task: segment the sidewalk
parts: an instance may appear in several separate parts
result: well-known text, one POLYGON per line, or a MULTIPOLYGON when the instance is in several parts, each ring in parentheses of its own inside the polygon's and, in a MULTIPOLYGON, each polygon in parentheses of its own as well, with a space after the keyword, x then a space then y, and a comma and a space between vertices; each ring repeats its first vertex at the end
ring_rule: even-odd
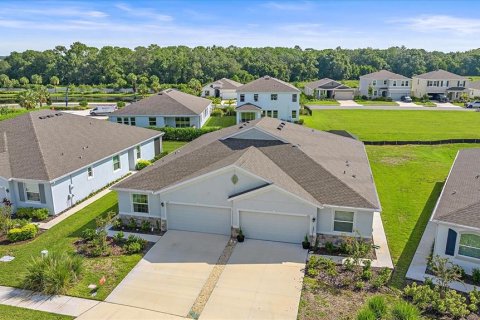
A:
POLYGON ((15 288, 0 286, 0 304, 19 307, 36 310, 72 316, 77 317, 89 310, 101 302, 99 301, 59 295, 48 295, 32 292, 32 291, 15 288))

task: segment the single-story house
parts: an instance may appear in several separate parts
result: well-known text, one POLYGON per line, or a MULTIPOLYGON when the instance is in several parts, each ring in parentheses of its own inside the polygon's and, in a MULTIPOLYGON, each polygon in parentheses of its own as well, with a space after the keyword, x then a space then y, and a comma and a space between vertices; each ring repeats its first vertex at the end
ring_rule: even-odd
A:
POLYGON ((131 104, 114 112, 109 115, 109 120, 113 122, 134 126, 145 127, 174 127, 178 128, 187 127, 194 127, 199 128, 203 126, 209 118, 213 107, 211 100, 189 94, 173 89, 166 89, 159 93, 131 104))
POLYGON ((467 78, 441 69, 414 76, 412 77, 412 94, 416 97, 422 97, 426 95, 433 97, 434 95, 441 94, 448 96, 449 99, 455 100, 461 98, 464 94, 468 95, 468 90, 469 82, 467 78))
POLYGON ((161 226, 163 230, 182 230, 235 236, 240 228, 247 238, 294 243, 301 243, 306 234, 314 240, 318 235, 320 243, 327 241, 337 241, 345 236, 359 236, 371 240, 374 212, 380 211, 380 205, 368 160, 363 143, 354 139, 308 128, 269 117, 265 117, 204 135, 158 161, 153 165, 117 184, 113 189, 118 192, 119 214, 122 219, 148 220, 161 226))
POLYGON ((220 98, 224 100, 236 99, 236 89, 242 85, 242 84, 233 80, 227 78, 223 78, 208 84, 203 87, 201 95, 203 97, 213 97, 220 98))
POLYGON ((25 207, 48 208, 51 214, 58 214, 93 193, 134 170, 138 159, 151 159, 162 151, 161 132, 141 128, 127 127, 106 121, 93 119, 82 116, 47 110, 42 110, 24 114, 12 119, 0 121, 0 202, 5 198, 13 203, 14 208, 25 207))
POLYGON ((480 96, 480 80, 478 81, 470 82, 468 87, 469 93, 469 97, 472 98, 478 99, 480 96))
POLYGON ((432 215, 431 222, 435 224, 436 228, 434 250, 433 254, 448 258, 454 263, 462 267, 468 274, 472 273, 473 268, 480 268, 480 164, 480 148, 468 149, 459 151, 447 179, 432 215))
POLYGON ((319 80, 307 83, 304 86, 304 93, 308 96, 312 96, 317 99, 324 98, 339 100, 353 100, 355 93, 355 89, 347 86, 337 81, 328 78, 324 78, 319 80))

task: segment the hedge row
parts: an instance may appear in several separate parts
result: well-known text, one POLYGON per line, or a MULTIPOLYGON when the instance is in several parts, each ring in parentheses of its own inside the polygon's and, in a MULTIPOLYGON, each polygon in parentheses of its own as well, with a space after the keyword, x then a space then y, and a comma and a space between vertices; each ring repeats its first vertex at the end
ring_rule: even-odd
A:
POLYGON ((11 242, 17 242, 32 239, 35 237, 38 231, 38 227, 34 224, 30 223, 20 228, 14 228, 9 230, 7 234, 7 239, 11 242))
POLYGON ((204 134, 219 130, 221 127, 196 128, 178 128, 166 127, 162 128, 150 127, 148 128, 164 132, 163 140, 178 141, 187 141, 185 142, 191 141, 199 137, 204 134))

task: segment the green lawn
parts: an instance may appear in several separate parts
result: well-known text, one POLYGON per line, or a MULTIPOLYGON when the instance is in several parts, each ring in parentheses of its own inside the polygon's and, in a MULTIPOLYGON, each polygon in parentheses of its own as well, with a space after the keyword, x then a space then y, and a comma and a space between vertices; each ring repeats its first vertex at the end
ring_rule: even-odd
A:
POLYGON ((225 116, 221 117, 210 117, 205 124, 204 127, 227 127, 232 126, 236 124, 236 116, 225 116))
MULTIPOLYGON (((41 251, 46 249, 52 252, 74 252, 73 242, 80 237, 82 230, 89 228, 95 228, 95 218, 105 214, 110 211, 117 211, 117 196, 115 192, 111 192, 55 226, 51 229, 43 233, 31 242, 15 245, 4 245, 0 246, 0 256, 7 254, 14 256, 16 258, 12 262, 2 263, 0 275, 0 285, 18 287, 22 287, 22 281, 26 273, 26 266, 31 260, 33 256, 39 256, 41 251)), ((143 257, 139 254, 130 255, 94 258, 84 258, 84 264, 85 270, 81 281, 67 292, 68 295, 91 298, 87 286, 92 283, 97 283, 100 278, 105 274, 107 280, 106 284, 98 290, 98 295, 93 299, 103 300, 137 263, 143 257)))
POLYGON ((423 102, 417 101, 413 103, 415 104, 427 107, 436 107, 436 104, 430 101, 423 102))
POLYGON ((1 114, 0 112, 0 121, 9 119, 14 118, 18 116, 27 112, 28 112, 28 110, 21 108, 17 109, 16 108, 15 112, 10 112, 6 114, 1 114))
POLYGON ((163 149, 164 152, 168 152, 169 153, 181 147, 187 143, 188 142, 178 141, 162 141, 163 149))
POLYGON ((391 254, 396 267, 392 282, 397 288, 403 284, 406 272, 425 228, 457 152, 461 148, 480 147, 480 145, 464 144, 450 144, 452 145, 432 146, 367 146, 367 151, 371 165, 382 207, 382 218, 391 254))
POLYGON ((396 102, 392 101, 384 101, 368 100, 356 99, 355 102, 357 102, 359 104, 366 106, 398 106, 398 104, 396 102))
POLYGON ((452 102, 452 104, 457 106, 464 107, 465 107, 465 106, 464 102, 452 102))
POLYGON ((339 106, 340 104, 338 101, 334 100, 321 100, 313 99, 305 102, 305 106, 320 105, 335 106, 339 106))
POLYGON ((480 138, 480 113, 474 112, 466 112, 415 110, 313 110, 312 116, 302 116, 306 126, 322 130, 346 130, 356 135, 362 140, 376 141, 387 140, 431 140, 461 138, 480 138))
POLYGON ((359 86, 359 80, 342 80, 340 81, 343 85, 344 84, 352 88, 358 88, 359 86))
POLYGON ((473 82, 474 81, 478 81, 480 80, 480 76, 468 76, 469 80, 473 82))
POLYGON ((0 305, 0 320, 65 320, 74 319, 74 317, 68 316, 49 313, 41 311, 27 309, 23 308, 4 305, 0 305))

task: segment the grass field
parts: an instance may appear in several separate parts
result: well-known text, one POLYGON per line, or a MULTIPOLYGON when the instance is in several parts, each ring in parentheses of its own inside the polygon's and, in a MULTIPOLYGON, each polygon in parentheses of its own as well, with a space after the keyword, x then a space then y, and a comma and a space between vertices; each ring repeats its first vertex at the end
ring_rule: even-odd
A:
POLYGON ((14 118, 24 113, 28 112, 28 110, 21 108, 17 109, 16 108, 15 112, 10 112, 5 114, 1 114, 0 112, 0 121, 9 119, 14 118))
POLYGON ((458 150, 473 147, 480 147, 480 145, 464 144, 453 144, 438 146, 367 146, 367 151, 371 165, 382 207, 382 217, 390 251, 396 267, 391 283, 396 287, 400 287, 404 282, 406 272, 440 193, 445 180, 458 150))
POLYGON ((322 130, 346 130, 356 135, 362 140, 380 141, 385 140, 432 140, 462 138, 480 138, 480 113, 472 112, 436 111, 400 110, 313 110, 312 116, 302 116, 306 126, 322 130))
POLYGON ((368 100, 356 99, 355 102, 357 102, 359 104, 366 106, 398 106, 398 104, 396 102, 392 101, 384 101, 368 100))
POLYGON ((0 305, 0 320, 65 320, 74 319, 74 317, 49 313, 45 312, 16 307, 4 305, 0 305))
POLYGON ((478 81, 480 80, 480 76, 468 76, 469 80, 472 81, 478 81))
POLYGON ((424 102, 417 101, 413 102, 414 104, 423 106, 428 107, 436 107, 436 104, 434 102, 428 101, 424 102))
POLYGON ((304 105, 308 106, 317 105, 338 106, 341 104, 338 101, 334 100, 321 100, 313 99, 305 102, 304 105))
POLYGON ((162 141, 163 151, 165 152, 169 152, 169 153, 181 147, 187 143, 188 142, 178 141, 162 141))
POLYGON ((226 127, 231 126, 236 124, 236 117, 234 116, 224 116, 222 117, 210 117, 207 121, 204 127, 226 127))

